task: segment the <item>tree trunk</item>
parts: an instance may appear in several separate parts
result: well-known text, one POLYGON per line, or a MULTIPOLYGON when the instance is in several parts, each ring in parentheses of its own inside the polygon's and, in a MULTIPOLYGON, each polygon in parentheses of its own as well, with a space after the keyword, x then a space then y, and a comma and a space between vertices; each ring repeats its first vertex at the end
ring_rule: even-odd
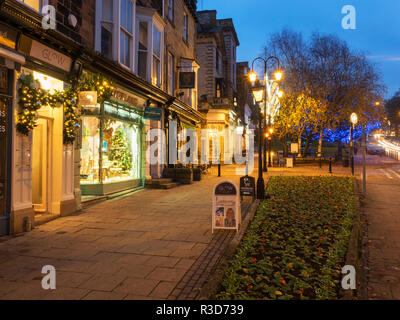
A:
POLYGON ((300 132, 298 136, 298 152, 299 150, 298 155, 298 157, 301 157, 301 150, 302 136, 302 132, 300 132))
POLYGON ((283 156, 286 158, 288 154, 288 149, 286 136, 286 134, 282 143, 283 145, 283 156))
POLYGON ((306 155, 308 151, 310 145, 311 139, 310 135, 307 135, 306 139, 306 143, 305 147, 303 151, 303 157, 306 157, 306 155))
POLYGON ((323 128, 321 128, 320 131, 319 143, 318 148, 318 157, 322 157, 322 150, 323 134, 323 128))

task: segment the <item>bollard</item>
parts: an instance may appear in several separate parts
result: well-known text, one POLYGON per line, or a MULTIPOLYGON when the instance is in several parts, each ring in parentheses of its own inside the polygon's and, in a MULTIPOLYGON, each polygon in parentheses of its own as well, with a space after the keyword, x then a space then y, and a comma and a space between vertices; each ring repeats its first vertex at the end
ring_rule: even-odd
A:
POLYGON ((329 161, 329 173, 332 173, 332 159, 330 156, 329 161))

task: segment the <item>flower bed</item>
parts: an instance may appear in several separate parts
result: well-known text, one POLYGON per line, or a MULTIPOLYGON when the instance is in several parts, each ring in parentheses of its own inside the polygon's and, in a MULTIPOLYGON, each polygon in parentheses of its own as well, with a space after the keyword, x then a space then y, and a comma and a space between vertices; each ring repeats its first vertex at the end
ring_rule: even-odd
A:
POLYGON ((222 285, 222 291, 217 295, 217 299, 337 299, 341 273, 353 224, 354 210, 353 179, 345 177, 280 177, 271 177, 267 191, 272 197, 261 204, 251 224, 227 270, 222 285))

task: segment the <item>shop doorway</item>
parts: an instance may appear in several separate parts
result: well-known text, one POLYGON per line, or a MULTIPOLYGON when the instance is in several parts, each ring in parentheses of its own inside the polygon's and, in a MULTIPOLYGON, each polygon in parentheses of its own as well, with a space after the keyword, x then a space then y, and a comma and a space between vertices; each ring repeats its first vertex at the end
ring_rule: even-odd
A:
POLYGON ((48 118, 40 117, 37 122, 37 127, 35 127, 33 131, 32 166, 32 200, 35 213, 40 214, 49 212, 49 207, 51 192, 50 194, 51 186, 50 184, 51 180, 51 172, 52 162, 51 151, 52 147, 51 142, 53 120, 48 118))

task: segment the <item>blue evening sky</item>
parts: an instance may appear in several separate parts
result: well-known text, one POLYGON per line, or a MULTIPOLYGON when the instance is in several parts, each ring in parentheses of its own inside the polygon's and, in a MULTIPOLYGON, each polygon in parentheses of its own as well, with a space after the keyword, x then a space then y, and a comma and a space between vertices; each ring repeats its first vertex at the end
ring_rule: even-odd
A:
POLYGON ((285 27, 301 33, 307 38, 314 31, 335 34, 347 42, 351 48, 363 52, 375 63, 383 76, 384 83, 388 88, 388 97, 392 96, 400 87, 400 0, 253 0, 198 0, 198 10, 217 10, 217 18, 232 18, 239 37, 240 45, 238 49, 238 60, 250 62, 262 52, 262 47, 267 41, 269 34, 279 31, 285 27), (344 16, 341 12, 344 5, 353 5, 356 9, 357 24, 355 30, 343 30, 341 21, 344 16))

